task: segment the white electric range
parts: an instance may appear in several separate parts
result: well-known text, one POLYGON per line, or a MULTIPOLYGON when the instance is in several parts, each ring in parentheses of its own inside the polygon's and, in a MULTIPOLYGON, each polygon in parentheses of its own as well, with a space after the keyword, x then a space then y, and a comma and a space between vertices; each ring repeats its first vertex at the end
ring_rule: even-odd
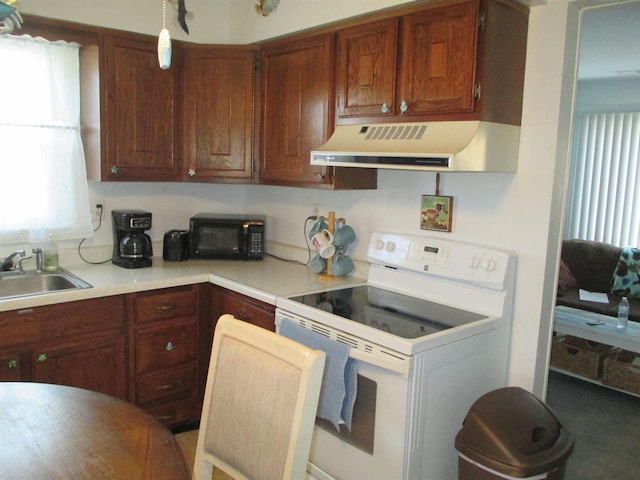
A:
POLYGON ((366 283, 348 288, 329 288, 276 301, 276 326, 286 319, 332 339, 351 345, 350 357, 354 359, 358 371, 357 394, 351 431, 341 424, 340 431, 323 420, 317 420, 309 463, 309 477, 325 480, 389 480, 457 480, 457 456, 453 441, 470 406, 483 394, 506 385, 516 260, 509 252, 432 237, 383 233, 373 233, 368 248, 368 258, 371 263, 366 283))

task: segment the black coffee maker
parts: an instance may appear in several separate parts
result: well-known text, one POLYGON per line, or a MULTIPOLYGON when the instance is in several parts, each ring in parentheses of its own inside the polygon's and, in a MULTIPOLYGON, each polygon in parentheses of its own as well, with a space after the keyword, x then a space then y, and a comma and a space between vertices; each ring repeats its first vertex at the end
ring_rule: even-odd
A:
POLYGON ((151 228, 152 213, 140 210, 113 210, 112 215, 113 237, 113 246, 112 263, 119 266, 132 269, 135 268, 150 267, 152 264, 153 251, 150 237, 143 232, 151 228))

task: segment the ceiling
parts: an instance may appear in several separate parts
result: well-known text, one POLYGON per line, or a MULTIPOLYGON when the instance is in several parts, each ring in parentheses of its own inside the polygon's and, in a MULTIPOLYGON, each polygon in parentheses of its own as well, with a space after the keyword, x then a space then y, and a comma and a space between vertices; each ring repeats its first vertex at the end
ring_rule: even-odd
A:
POLYGON ((584 11, 581 30, 579 66, 578 78, 584 79, 620 78, 631 75, 635 71, 635 77, 640 78, 640 35, 638 31, 640 24, 640 2, 636 1, 627 3, 588 9, 584 11), (628 72, 623 75, 617 72, 628 72))

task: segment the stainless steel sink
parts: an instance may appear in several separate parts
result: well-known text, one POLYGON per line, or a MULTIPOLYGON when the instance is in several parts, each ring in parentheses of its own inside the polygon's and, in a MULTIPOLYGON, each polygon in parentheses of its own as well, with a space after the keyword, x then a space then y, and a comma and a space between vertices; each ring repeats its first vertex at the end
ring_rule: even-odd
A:
POLYGON ((50 293, 69 290, 91 288, 92 286, 88 283, 64 269, 60 269, 56 272, 49 273, 45 272, 39 273, 35 271, 27 271, 21 274, 15 274, 7 275, 6 272, 0 275, 0 300, 28 296, 50 293))

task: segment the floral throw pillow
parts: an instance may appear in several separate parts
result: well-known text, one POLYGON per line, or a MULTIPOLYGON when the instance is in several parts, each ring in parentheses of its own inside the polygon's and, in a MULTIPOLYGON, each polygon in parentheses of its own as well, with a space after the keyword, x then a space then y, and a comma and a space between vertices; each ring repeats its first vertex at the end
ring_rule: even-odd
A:
POLYGON ((613 283, 611 292, 618 295, 634 298, 640 298, 640 249, 630 247, 626 247, 622 249, 619 261, 613 275, 613 283))
POLYGON ((567 264, 561 258, 559 269, 559 274, 557 291, 557 295, 561 296, 565 294, 570 290, 576 287, 578 283, 576 279, 567 264))

